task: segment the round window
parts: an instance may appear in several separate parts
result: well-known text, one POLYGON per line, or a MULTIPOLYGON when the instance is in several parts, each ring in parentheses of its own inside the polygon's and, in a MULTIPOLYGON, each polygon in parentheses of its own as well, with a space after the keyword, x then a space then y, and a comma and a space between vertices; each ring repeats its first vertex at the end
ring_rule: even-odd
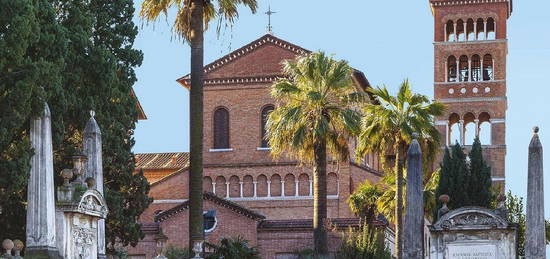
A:
POLYGON ((205 233, 213 232, 217 225, 216 211, 214 210, 210 210, 208 211, 204 211, 203 213, 204 229, 205 233))

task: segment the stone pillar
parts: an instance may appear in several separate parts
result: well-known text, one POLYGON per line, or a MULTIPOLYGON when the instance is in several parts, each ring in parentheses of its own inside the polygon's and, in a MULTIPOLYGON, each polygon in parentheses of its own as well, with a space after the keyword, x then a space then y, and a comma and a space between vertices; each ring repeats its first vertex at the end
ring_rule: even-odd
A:
MULTIPOLYGON (((90 177, 96 180, 96 188, 99 193, 104 196, 104 185, 102 161, 102 141, 100 129, 94 117, 95 113, 91 111, 89 120, 85 127, 83 134, 83 152, 87 157, 87 161, 85 175, 84 179, 90 177)), ((101 218, 98 222, 98 259, 105 259, 106 257, 105 225, 105 220, 101 218)))
POLYGON ((253 184, 253 189, 254 187, 253 192, 253 197, 256 198, 257 196, 257 181, 254 181, 253 184))
POLYGON ((299 195, 299 180, 295 180, 295 196, 298 197, 299 195))
POLYGON ((281 181, 281 196, 284 197, 285 197, 285 181, 281 181))
POLYGON ((240 188, 240 198, 244 197, 243 192, 243 185, 244 183, 243 182, 239 182, 240 188))
POLYGON ((544 207, 544 188, 543 165, 543 149, 538 135, 539 127, 534 127, 534 133, 529 146, 528 163, 528 176, 527 199, 526 229, 525 244, 525 259, 545 259, 546 257, 544 207))
POLYGON ((404 258, 411 259, 423 259, 423 243, 424 215, 423 192, 422 156, 422 152, 417 139, 418 134, 414 133, 412 143, 410 144, 407 156, 407 177, 406 200, 406 212, 404 224, 404 258))
POLYGON ((271 181, 267 181, 267 197, 271 197, 271 181))
POLYGON ((459 120, 460 137, 460 141, 459 139, 460 145, 464 145, 465 143, 464 121, 465 120, 459 120))
POLYGON ((41 117, 32 120, 30 130, 30 136, 34 154, 31 160, 31 170, 28 182, 28 189, 26 227, 26 240, 27 246, 25 258, 59 258, 59 253, 56 245, 55 212, 53 164, 52 134, 51 132, 51 116, 49 108, 46 103, 41 117))

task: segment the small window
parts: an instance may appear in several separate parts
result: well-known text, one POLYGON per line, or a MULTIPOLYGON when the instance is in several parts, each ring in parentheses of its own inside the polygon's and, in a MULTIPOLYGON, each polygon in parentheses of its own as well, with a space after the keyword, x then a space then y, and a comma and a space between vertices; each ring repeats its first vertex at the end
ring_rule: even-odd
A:
POLYGON ((266 135, 267 131, 266 126, 268 118, 268 115, 274 110, 274 106, 272 105, 268 105, 263 108, 261 112, 261 147, 267 148, 269 144, 267 138, 266 140, 266 135))
POLYGON ((205 233, 213 232, 217 225, 216 211, 214 210, 209 210, 204 212, 203 211, 204 230, 205 233))
POLYGON ((214 149, 220 149, 229 148, 229 113, 227 109, 223 108, 217 108, 214 113, 214 149))

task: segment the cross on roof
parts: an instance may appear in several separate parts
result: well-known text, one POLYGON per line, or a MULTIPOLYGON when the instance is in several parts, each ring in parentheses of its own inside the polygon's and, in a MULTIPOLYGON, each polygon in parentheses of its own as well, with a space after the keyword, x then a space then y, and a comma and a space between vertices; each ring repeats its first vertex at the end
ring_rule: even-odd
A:
POLYGON ((271 11, 270 5, 268 8, 268 11, 264 13, 268 15, 268 20, 267 33, 269 34, 273 34, 271 22, 271 15, 275 14, 276 12, 271 11))

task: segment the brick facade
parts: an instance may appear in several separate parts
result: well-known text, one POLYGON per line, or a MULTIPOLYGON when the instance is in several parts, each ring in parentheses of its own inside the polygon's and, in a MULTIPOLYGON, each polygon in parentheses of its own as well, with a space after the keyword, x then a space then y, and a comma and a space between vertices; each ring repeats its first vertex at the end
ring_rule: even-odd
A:
POLYGON ((506 85, 506 65, 508 49, 507 32, 507 20, 510 16, 512 11, 512 0, 488 1, 484 0, 462 1, 440 0, 430 0, 434 19, 434 98, 448 105, 447 113, 437 119, 437 126, 444 139, 443 143, 447 145, 455 144, 451 138, 453 129, 462 131, 461 136, 458 140, 469 149, 467 135, 489 136, 489 143, 483 143, 484 156, 492 168, 493 183, 504 186, 505 170, 506 142, 505 141, 507 100, 506 85), (490 130, 481 128, 482 123, 490 123, 490 130), (473 129, 475 133, 466 130, 470 123, 474 123, 473 129))
MULTIPOLYGON (((261 148, 261 114, 264 107, 275 104, 268 90, 275 80, 282 75, 282 62, 309 51, 270 35, 266 35, 205 66, 204 111, 204 174, 203 189, 214 194, 219 198, 265 216, 267 220, 312 220, 313 214, 312 170, 284 157, 272 158, 269 149, 261 148), (221 107, 229 110, 229 148, 214 149, 213 112, 221 107)), ((307 227, 296 231, 288 229, 257 229, 262 220, 252 219, 211 201, 205 201, 204 210, 216 210, 219 224, 215 230, 207 235, 207 241, 216 245, 220 238, 241 235, 255 245, 259 245, 264 258, 270 258, 295 252, 299 249, 312 248, 312 229, 307 227)), ((145 169, 145 174, 156 178, 149 195, 156 200, 140 218, 140 222, 152 225, 156 218, 157 228, 162 230, 172 244, 187 246, 188 211, 184 210, 168 219, 157 218, 185 203, 188 198, 188 172, 186 167, 163 171, 158 168, 145 169)), ((379 163, 375 156, 369 156, 362 165, 349 162, 331 163, 327 166, 328 218, 341 219, 354 217, 345 201, 356 187, 367 179, 373 183, 379 180, 379 163)), ((136 248, 129 248, 130 255, 145 255, 149 259, 155 254, 151 244, 152 231, 136 248)), ((354 78, 358 89, 366 89, 369 85, 362 72, 354 71, 354 78)), ((189 77, 185 76, 177 80, 185 87, 189 88, 189 77)), ((331 252, 336 249, 338 242, 331 241, 331 252)), ((338 237, 333 235, 330 240, 338 237)))

